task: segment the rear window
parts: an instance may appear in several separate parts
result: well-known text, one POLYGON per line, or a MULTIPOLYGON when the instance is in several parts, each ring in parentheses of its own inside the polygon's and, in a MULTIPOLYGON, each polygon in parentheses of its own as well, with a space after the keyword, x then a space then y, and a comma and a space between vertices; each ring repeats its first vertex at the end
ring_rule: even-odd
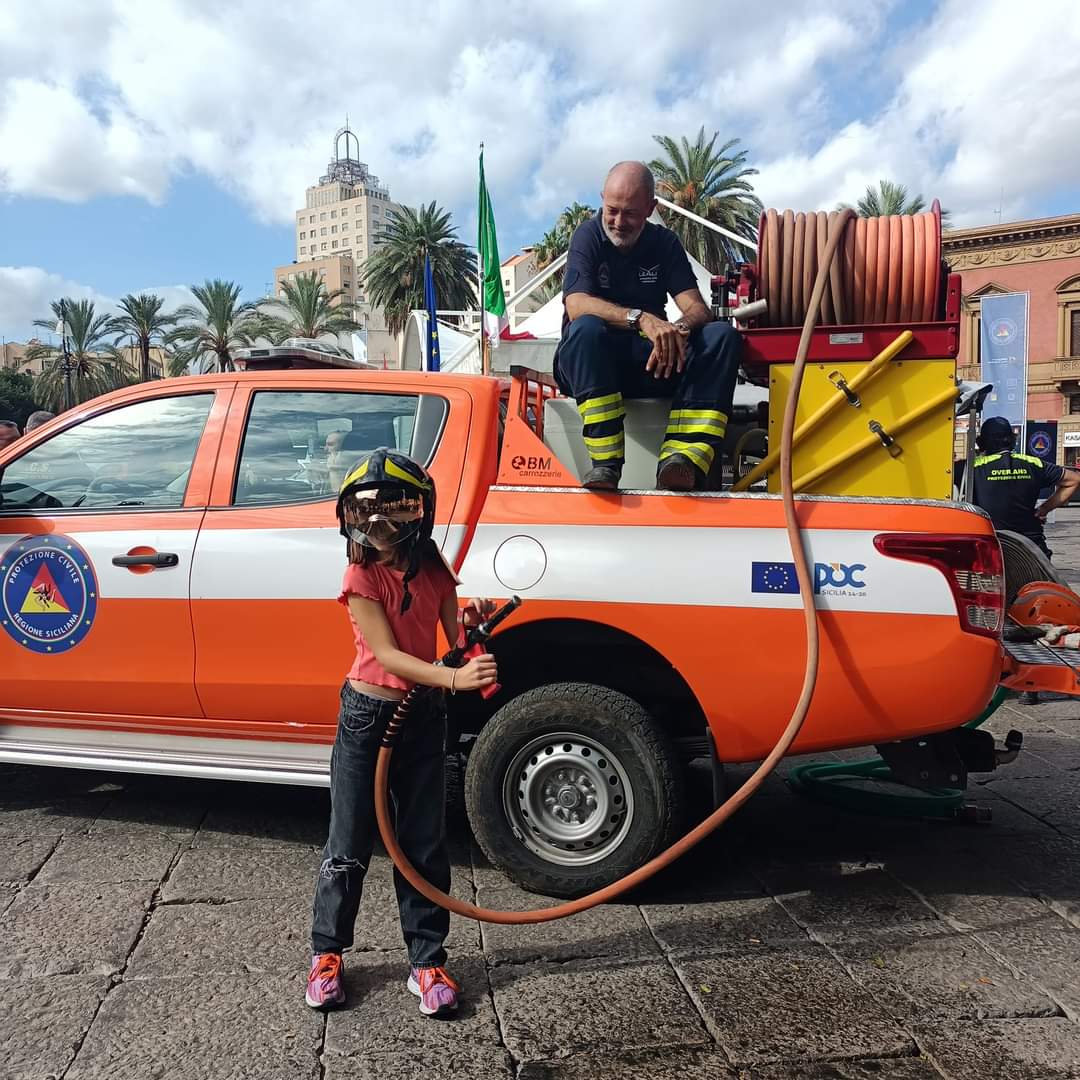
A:
POLYGON ((366 392, 262 391, 253 395, 235 481, 233 504, 239 506, 268 505, 335 498, 345 474, 362 453, 380 447, 396 448, 426 466, 434 455, 448 410, 446 400, 435 395, 383 394, 366 392))

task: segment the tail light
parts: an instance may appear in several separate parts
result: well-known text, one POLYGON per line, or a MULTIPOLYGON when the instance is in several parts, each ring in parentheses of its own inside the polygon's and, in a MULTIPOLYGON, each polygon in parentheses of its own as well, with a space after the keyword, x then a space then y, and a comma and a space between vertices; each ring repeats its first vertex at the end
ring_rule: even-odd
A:
POLYGON ((1004 618, 1004 573, 1001 549, 995 536, 885 533, 875 536, 874 545, 883 555, 934 566, 945 576, 956 603, 958 615, 964 631, 997 639, 1001 634, 1004 618))

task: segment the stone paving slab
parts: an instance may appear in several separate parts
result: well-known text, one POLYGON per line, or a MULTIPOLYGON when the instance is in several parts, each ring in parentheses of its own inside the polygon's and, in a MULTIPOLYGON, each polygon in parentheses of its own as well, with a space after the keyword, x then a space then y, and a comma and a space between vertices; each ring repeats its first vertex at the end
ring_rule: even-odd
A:
POLYGON ((942 1074, 924 1057, 901 1057, 897 1058, 881 1058, 859 1061, 843 1061, 816 1063, 806 1063, 739 1070, 738 1075, 739 1080, 942 1080, 942 1074))
POLYGON ((30 880, 40 869, 58 842, 52 839, 6 838, 0 840, 0 886, 21 885, 30 880))
MULTIPOLYGON (((660 949, 637 906, 625 904, 611 904, 598 907, 568 918, 537 925, 507 925, 484 923, 481 927, 484 950, 491 964, 522 963, 540 960, 561 961, 599 957, 617 957, 628 958, 660 954, 660 949)), ((478 891, 477 904, 498 910, 519 911, 558 904, 558 900, 546 899, 510 886, 494 889, 482 888, 478 891)))
POLYGON ((164 902, 182 901, 292 898, 310 904, 322 855, 314 849, 299 847, 276 852, 270 858, 263 849, 242 848, 236 849, 213 847, 188 850, 183 853, 160 892, 164 902))
POLYGON ((580 1055, 560 1061, 536 1061, 523 1063, 518 1070, 517 1080, 648 1080, 737 1080, 738 1074, 730 1068, 723 1054, 714 1048, 681 1046, 656 1050, 606 1054, 602 1056, 580 1055))
MULTIPOLYGON (((483 958, 479 953, 455 955, 450 969, 464 989, 457 1018, 447 1022, 435 1021, 420 1014, 417 1000, 405 987, 409 970, 407 954, 402 950, 394 953, 347 954, 345 962, 347 1005, 328 1014, 324 1050, 326 1060, 342 1070, 340 1059, 364 1060, 385 1055, 407 1055, 431 1058, 460 1051, 463 1046, 488 1051, 499 1046, 499 1030, 488 987, 483 958)), ((302 980, 295 981, 298 1000, 302 1000, 302 980)))
POLYGON ((710 1032, 736 1065, 762 1064, 797 1059, 892 1056, 915 1052, 914 1044, 868 994, 849 979, 840 964, 819 945, 794 945, 732 949, 711 957, 676 960, 675 967, 706 1022, 710 1032))
POLYGON ((922 858, 906 856, 889 861, 888 871, 913 890, 954 928, 964 930, 994 928, 1045 914, 1045 906, 998 867, 981 857, 952 855, 947 857, 931 856, 922 858))
POLYGON ((1075 1080, 1080 1073, 1080 1027, 1062 1018, 1054 1019, 993 1020, 937 1026, 927 1031, 917 1030, 917 1037, 926 1054, 949 1080, 1075 1080))
POLYGON ((986 786, 995 793, 1033 814, 1057 830, 1075 838, 1080 838, 1080 774, 1064 773, 1048 776, 1008 776, 1003 769, 1000 777, 992 780, 986 786))
POLYGON ((134 799, 125 793, 108 801, 89 829, 91 835, 158 836, 189 844, 207 813, 206 803, 193 796, 186 800, 155 799, 147 794, 134 799))
POLYGON ((215 904, 205 903, 161 905, 156 908, 130 961, 128 975, 132 980, 198 974, 293 973, 302 978, 307 972, 310 956, 310 909, 288 900, 255 900, 215 904))
POLYGON ((256 809, 249 805, 210 808, 193 840, 193 848, 267 848, 272 850, 285 846, 304 846, 320 850, 327 838, 329 815, 299 815, 291 810, 256 809))
POLYGON ((82 833, 87 831, 106 803, 105 798, 40 799, 22 799, 4 803, 0 808, 0 838, 30 838, 38 840, 82 833))
POLYGON ((1080 930, 1053 914, 1019 924, 1004 929, 980 931, 975 935, 988 949, 1029 978, 1052 997, 1071 1019, 1080 1022, 1080 930))
POLYGON ((58 976, 49 979, 0 980, 0 1076, 36 1078, 62 1075, 72 1061, 77 1047, 88 1029, 109 986, 109 979, 78 976, 58 976))
POLYGON ((807 940, 807 934, 772 896, 758 896, 753 898, 739 897, 725 900, 690 903, 642 905, 641 911, 648 926, 664 951, 677 955, 707 951, 726 944, 757 944, 807 940))
MULTIPOLYGON (((1050 776, 1060 771, 1071 772, 1080 771, 1080 741, 1060 733, 1055 728, 1045 733, 1025 734, 1024 746, 1020 761, 1036 761, 1048 768, 1050 776)), ((1080 705, 1074 705, 1078 720, 1080 720, 1080 705)), ((1039 709, 1045 707, 1040 704, 1039 709)))
POLYGON ((110 834, 103 836, 76 836, 63 838, 36 878, 38 883, 83 882, 89 884, 100 884, 145 881, 156 883, 164 877, 179 850, 179 844, 173 839, 136 835, 110 834))
POLYGON ((1080 843, 1061 837, 1057 843, 1042 846, 1039 850, 1012 852, 1003 855, 1001 861, 1002 869, 1022 888, 1028 891, 1042 903, 1074 925, 1080 927, 1080 857, 1080 843))
POLYGON ((439 1078, 452 1077, 456 1080, 510 1080, 513 1076, 513 1064, 510 1055, 496 1047, 486 1048, 467 1044, 412 1054, 388 1054, 352 1057, 346 1057, 332 1053, 325 1054, 323 1077, 327 1080, 416 1080, 423 1077, 439 1078))
POLYGON ((952 934, 931 938, 897 935, 873 940, 836 943, 835 949, 850 975, 873 996, 880 1006, 901 1021, 955 1020, 1021 1016, 1051 1016, 1057 1011, 1055 1004, 1031 982, 995 959, 972 935, 952 934))
POLYGON ((657 958, 626 962, 592 961, 557 964, 504 965, 491 970, 491 983, 505 1045, 518 1060, 557 1059, 576 1053, 612 1054, 640 1048, 676 1045, 708 1045, 711 1041, 697 1013, 688 1006, 686 994, 668 963, 657 958))
POLYGON ((760 870, 762 879, 790 916, 819 940, 828 941, 860 936, 870 936, 902 929, 910 933, 938 933, 941 929, 941 920, 933 910, 879 866, 845 864, 821 866, 765 865, 760 870))
POLYGON ((66 974, 109 974, 121 970, 142 926, 154 888, 150 883, 93 885, 79 884, 42 885, 32 884, 21 890, 0 919, 0 977, 66 974))
POLYGON ((294 977, 210 974, 191 978, 125 982, 110 991, 65 1080, 208 1080, 314 1080, 319 1074, 317 1051, 323 1024, 322 1018, 303 1004, 303 980, 294 977))

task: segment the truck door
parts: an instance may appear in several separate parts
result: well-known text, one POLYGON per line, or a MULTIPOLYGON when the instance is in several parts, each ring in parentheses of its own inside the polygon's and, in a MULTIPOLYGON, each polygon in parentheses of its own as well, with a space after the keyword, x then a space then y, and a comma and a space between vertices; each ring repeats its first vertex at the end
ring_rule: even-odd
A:
POLYGON ((268 374, 265 385, 241 385, 223 442, 211 503, 196 547, 192 580, 192 611, 196 642, 196 683, 207 716, 226 723, 244 721, 243 731, 283 737, 283 728, 296 739, 326 736, 336 722, 337 694, 352 657, 353 645, 345 613, 336 601, 345 565, 345 546, 335 518, 337 490, 347 470, 362 452, 382 446, 399 448, 430 468, 437 485, 436 541, 443 539, 457 493, 468 436, 469 396, 457 389, 419 394, 416 382, 378 379, 378 389, 340 389, 341 377, 312 376, 313 386, 273 385, 268 374))
POLYGON ((214 462, 232 387, 151 395, 142 389, 134 400, 114 400, 64 428, 27 439, 28 448, 20 454, 16 443, 8 452, 0 481, 0 715, 12 720, 54 719, 80 723, 126 717, 161 724, 161 718, 202 716, 194 686, 194 650, 188 591, 191 558, 210 488, 214 462))

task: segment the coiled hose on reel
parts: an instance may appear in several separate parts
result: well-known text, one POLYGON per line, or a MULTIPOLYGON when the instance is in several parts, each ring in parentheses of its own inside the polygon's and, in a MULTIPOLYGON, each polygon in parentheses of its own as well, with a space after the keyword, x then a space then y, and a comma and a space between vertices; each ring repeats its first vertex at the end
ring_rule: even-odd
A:
POLYGON ((849 211, 807 213, 766 209, 760 216, 757 270, 757 295, 769 304, 763 322, 772 327, 797 326, 805 320, 810 306, 813 283, 822 264, 828 266, 829 286, 822 293, 820 319, 822 325, 916 324, 935 320, 941 288, 941 207, 936 199, 927 214, 856 218, 849 211), (826 250, 837 234, 841 234, 839 256, 826 258, 826 250))
POLYGON ((582 897, 560 905, 521 912, 486 909, 453 897, 429 884, 409 863, 394 834, 388 801, 389 771, 394 745, 417 697, 427 689, 415 686, 402 701, 388 725, 378 754, 375 776, 375 806, 378 828, 385 847, 398 870, 422 895, 451 912, 483 922, 514 925, 543 923, 576 914, 617 898, 663 870, 721 826, 755 793, 795 741, 808 713, 816 684, 819 661, 819 634, 812 573, 803 544, 792 479, 792 444, 799 393, 812 335, 830 279, 830 270, 848 222, 854 218, 854 211, 845 210, 836 214, 836 228, 829 234, 822 249, 807 302, 781 432, 780 476, 785 522, 799 586, 806 636, 806 664, 800 695, 788 723, 771 752, 739 789, 698 825, 660 854, 618 881, 582 897))

